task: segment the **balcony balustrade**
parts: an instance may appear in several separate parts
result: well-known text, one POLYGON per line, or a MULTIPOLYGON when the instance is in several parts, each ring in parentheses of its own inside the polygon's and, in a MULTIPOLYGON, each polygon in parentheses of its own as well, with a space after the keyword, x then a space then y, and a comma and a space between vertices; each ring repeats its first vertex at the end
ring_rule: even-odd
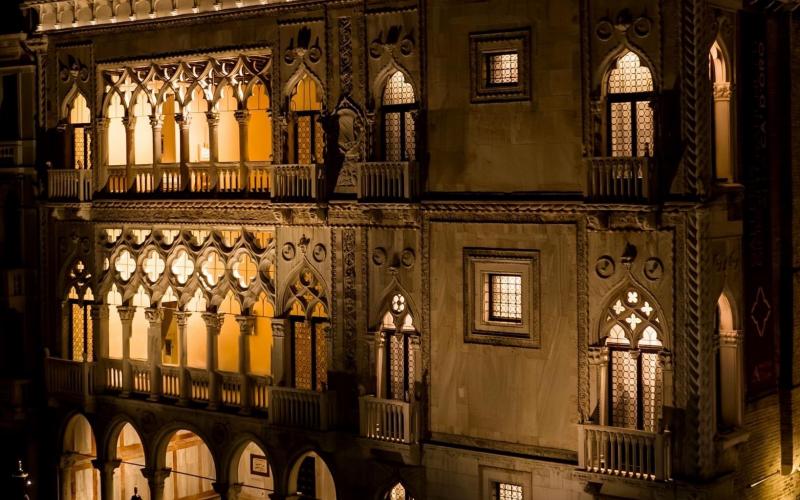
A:
POLYGON ((47 355, 45 361, 45 382, 48 393, 71 399, 85 399, 94 393, 94 363, 53 358, 47 355))
POLYGON ((221 399, 223 405, 230 406, 241 406, 242 402, 242 375, 238 373, 220 372, 221 384, 221 399))
POLYGON ((269 394, 272 381, 271 377, 263 376, 251 376, 251 386, 250 384, 251 396, 250 401, 253 408, 262 411, 267 409, 269 404, 269 394))
POLYGON ((647 480, 671 480, 671 441, 669 431, 659 433, 623 428, 586 424, 581 424, 579 428, 579 442, 578 451, 580 468, 590 472, 647 480))
POLYGON ((134 361, 130 361, 132 381, 132 388, 134 392, 148 394, 150 393, 150 369, 148 363, 144 361, 134 361))
POLYGON ((648 202, 654 200, 656 192, 655 171, 653 159, 649 157, 596 157, 585 160, 588 173, 588 195, 591 200, 597 201, 630 203, 631 202, 648 202))
POLYGON ((104 387, 105 385, 106 390, 117 391, 121 391, 124 389, 122 359, 106 359, 103 363, 105 374, 104 387))
POLYGON ((281 387, 271 387, 269 393, 269 423, 276 425, 283 425, 323 431, 330 429, 334 425, 335 405, 335 393, 329 391, 321 392, 281 387))
POLYGON ((204 369, 199 369, 189 368, 190 379, 190 396, 193 401, 204 402, 208 402, 210 399, 210 373, 204 369))
POLYGON ((320 195, 324 193, 324 177, 321 165, 311 164, 306 165, 298 164, 287 164, 285 165, 273 165, 272 178, 270 182, 272 198, 277 201, 310 201, 317 200, 320 195))
POLYGON ((363 396, 359 398, 360 432, 361 436, 377 440, 408 444, 416 441, 416 431, 414 423, 413 404, 404 401, 381 399, 371 396, 363 396))
POLYGON ((82 202, 91 200, 93 191, 92 170, 72 169, 48 170, 48 197, 51 199, 76 200, 82 202))
POLYGON ((416 162, 367 162, 359 165, 357 182, 358 188, 358 199, 363 200, 378 200, 382 201, 401 200, 409 200, 416 196, 418 178, 416 162))
POLYGON ((161 366, 161 375, 162 379, 161 392, 164 397, 173 398, 179 398, 181 395, 180 367, 174 366, 161 366))

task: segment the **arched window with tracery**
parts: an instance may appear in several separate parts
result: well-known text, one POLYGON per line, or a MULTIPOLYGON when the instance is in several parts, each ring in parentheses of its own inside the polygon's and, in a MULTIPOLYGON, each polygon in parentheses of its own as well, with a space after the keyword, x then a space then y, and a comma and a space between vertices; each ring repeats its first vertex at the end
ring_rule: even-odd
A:
POLYGON ((662 370, 660 355, 664 348, 662 342, 663 318, 654 301, 636 286, 627 286, 613 298, 605 311, 605 320, 602 328, 609 353, 609 391, 610 425, 656 432, 662 408, 662 370))
POLYGON ((89 285, 89 281, 92 277, 83 261, 77 261, 70 270, 68 278, 70 284, 67 299, 66 318, 69 352, 69 359, 76 361, 94 361, 93 328, 91 313, 91 308, 94 302, 93 293, 89 285))
POLYGON ((71 152, 72 154, 72 168, 79 169, 90 169, 92 166, 91 149, 92 144, 91 137, 91 113, 87 104, 87 100, 81 93, 77 93, 69 106, 69 123, 71 128, 72 136, 71 152))
POLYGON ((290 101, 290 112, 292 118, 289 128, 289 163, 307 164, 324 163, 324 133, 321 120, 322 100, 322 92, 316 81, 308 75, 303 75, 293 90, 290 101))
POLYGON ((608 134, 608 146, 611 156, 652 156, 654 147, 655 123, 652 102, 654 95, 653 77, 650 70, 633 51, 625 51, 614 62, 608 74, 606 89, 608 134))
POLYGON ((405 75, 399 71, 395 71, 387 80, 383 93, 381 110, 382 120, 383 154, 385 161, 409 161, 414 160, 416 147, 414 113, 417 107, 413 86, 405 80, 405 75))
POLYGON ((299 389, 322 391, 327 390, 329 320, 325 300, 324 288, 314 273, 309 269, 303 269, 290 289, 293 295, 289 316, 291 330, 290 345, 292 355, 291 370, 292 385, 299 389))
POLYGON ((401 293, 393 294, 389 308, 382 318, 378 354, 379 359, 377 376, 378 392, 378 397, 406 401, 410 401, 414 380, 414 365, 416 361, 413 346, 413 340, 417 334, 413 317, 410 311, 405 297, 401 293))
POLYGON ((730 67, 724 49, 717 39, 712 45, 709 51, 709 77, 712 83, 713 107, 711 114, 712 131, 713 135, 712 146, 713 157, 715 168, 715 178, 721 182, 733 182, 735 178, 733 170, 734 156, 732 145, 734 144, 733 135, 735 130, 731 103, 733 90, 730 67))

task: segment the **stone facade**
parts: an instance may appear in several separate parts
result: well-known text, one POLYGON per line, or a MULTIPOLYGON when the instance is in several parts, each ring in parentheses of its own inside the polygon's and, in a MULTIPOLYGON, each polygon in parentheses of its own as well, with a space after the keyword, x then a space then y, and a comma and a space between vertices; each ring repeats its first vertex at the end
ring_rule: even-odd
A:
POLYGON ((31 0, 23 5, 37 14, 35 45, 41 162, 49 162, 48 192, 40 204, 42 327, 50 422, 47 468, 59 472, 60 484, 42 484, 40 498, 119 498, 120 435, 128 423, 140 440, 142 483, 152 499, 172 498, 189 466, 168 457, 178 430, 193 432, 209 451, 214 469, 201 474, 206 494, 224 498, 297 498, 298 492, 327 499, 662 498, 780 498, 798 493, 794 349, 799 335, 781 266, 794 257, 795 213, 783 211, 800 189, 780 182, 796 159, 779 127, 795 117, 780 67, 793 67, 795 21, 778 6, 692 0, 442 1, 65 1, 31 0), (238 465, 250 441, 268 458, 271 486, 259 489, 245 480, 238 465), (84 415, 93 437, 87 449, 76 444, 76 414, 84 415), (315 487, 303 483, 308 452, 316 458, 315 487), (500 496, 503 487, 523 496, 500 496))

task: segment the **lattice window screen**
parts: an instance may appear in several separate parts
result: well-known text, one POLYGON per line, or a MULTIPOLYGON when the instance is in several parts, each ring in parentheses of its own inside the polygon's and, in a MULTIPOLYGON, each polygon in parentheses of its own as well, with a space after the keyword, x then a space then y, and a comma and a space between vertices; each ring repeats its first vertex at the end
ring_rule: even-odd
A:
POLYGON ((611 142, 612 156, 631 156, 632 147, 631 106, 630 102, 624 102, 620 103, 611 103, 611 114, 610 118, 611 142))
POLYGON ((72 359, 76 361, 83 361, 84 359, 85 319, 83 306, 74 302, 71 306, 72 312, 72 359))
POLYGON ((323 139, 324 135, 323 129, 321 121, 318 116, 314 116, 314 121, 315 132, 314 141, 314 148, 315 154, 314 163, 323 163, 324 155, 324 143, 323 139))
POLYGON ((660 413, 662 403, 661 386, 661 371, 658 360, 658 354, 649 352, 641 353, 642 389, 643 424, 644 430, 652 432, 656 430, 657 422, 657 417, 660 413))
POLYGON ((404 335, 389 334, 390 354, 389 364, 390 368, 390 396, 392 399, 405 400, 405 360, 404 335))
POLYGON ((397 112, 385 113, 384 125, 385 129, 385 153, 387 161, 401 161, 401 147, 400 143, 401 125, 401 114, 397 112))
POLYGON ((505 483, 496 483, 495 494, 495 500, 523 500, 523 489, 521 485, 505 483))
POLYGON ((415 124, 412 112, 405 112, 404 116, 405 134, 405 145, 406 159, 410 161, 415 160, 415 124))
POLYGON ((608 93, 630 93, 649 92, 653 91, 653 81, 649 68, 642 66, 639 57, 634 53, 629 51, 617 60, 616 66, 610 73, 608 83, 608 93))
POLYGON ((314 326, 316 338, 316 350, 315 354, 316 358, 316 390, 324 390, 327 386, 327 344, 325 336, 325 329, 322 324, 317 324, 314 326))
POLYGON ((612 350, 612 424, 616 426, 637 429, 638 412, 637 393, 638 378, 636 358, 632 357, 628 351, 618 350, 612 350))
POLYGON ((493 54, 488 56, 488 85, 512 85, 519 82, 519 76, 518 53, 504 53, 502 54, 493 54))
POLYGON ((294 324, 294 337, 295 387, 300 389, 312 390, 312 355, 311 328, 308 321, 296 321, 294 324))
POLYGON ((415 102, 413 86, 405 81, 405 76, 400 71, 396 71, 389 79, 384 90, 383 105, 412 104, 415 102))
POLYGON ((645 101, 636 102, 636 122, 637 144, 637 156, 648 156, 652 154, 653 142, 653 110, 649 102, 645 101))
POLYGON ((296 137, 297 145, 297 151, 296 160, 298 164, 311 164, 311 132, 312 116, 297 116, 297 133, 296 137))
POLYGON ((489 318, 493 320, 510 321, 522 321, 522 287, 521 276, 517 275, 489 274, 490 290, 490 305, 489 318))

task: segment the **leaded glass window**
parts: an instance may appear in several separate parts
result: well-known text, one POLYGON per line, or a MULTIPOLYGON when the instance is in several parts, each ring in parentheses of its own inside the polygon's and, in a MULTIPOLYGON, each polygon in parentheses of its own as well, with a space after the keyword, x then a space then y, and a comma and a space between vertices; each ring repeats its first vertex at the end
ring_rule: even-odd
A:
POLYGON ((515 85, 519 83, 519 64, 517 51, 504 53, 488 54, 486 67, 488 72, 487 77, 487 86, 502 86, 515 85))
POLYGON ((80 293, 76 287, 81 285, 77 284, 70 289, 68 296, 68 319, 70 354, 70 359, 77 361, 86 361, 90 362, 94 360, 93 347, 93 325, 91 317, 91 308, 94 298, 91 289, 87 288, 80 293))
POLYGON ((324 157, 324 132, 321 120, 322 103, 321 98, 321 91, 315 81, 310 76, 305 76, 298 82, 291 99, 290 106, 294 119, 290 131, 291 161, 301 164, 323 163, 324 157))
POLYGON ((517 323, 522 321, 522 276, 513 274, 495 274, 491 273, 485 275, 484 294, 484 303, 485 313, 488 317, 490 321, 498 321, 513 322, 517 323))
POLYGON ((327 389, 328 358, 328 343, 329 323, 324 296, 324 289, 315 275, 310 270, 306 269, 301 271, 295 284, 290 287, 294 297, 289 313, 292 331, 290 348, 292 352, 292 379, 294 387, 307 390, 323 391, 327 389))
POLYGON ((416 104, 414 90, 411 84, 406 82, 404 74, 397 70, 387 81, 384 91, 382 105, 383 120, 384 156, 385 161, 407 161, 414 160, 416 147, 414 115, 416 104))
POLYGON ((78 93, 73 100, 70 107, 69 122, 72 127, 72 138, 73 168, 78 169, 91 169, 91 133, 90 118, 91 114, 86 101, 82 94, 78 93))
POLYGON ((521 485, 501 482, 494 482, 493 494, 494 500, 523 500, 523 488, 521 485))
POLYGON ((662 322, 661 314, 653 301, 641 290, 633 286, 624 289, 612 299, 605 313, 604 329, 605 333, 605 345, 610 349, 609 364, 609 396, 611 425, 622 427, 652 431, 656 430, 662 406, 662 370, 658 355, 664 348, 661 340, 662 322))
POLYGON ((611 156, 649 156, 653 153, 654 139, 654 115, 651 103, 653 98, 653 81, 651 73, 647 66, 641 64, 639 57, 633 52, 627 51, 617 59, 613 68, 609 73, 607 85, 608 115, 608 139, 611 156))
POLYGON ((397 483, 390 491, 386 496, 384 500, 414 500, 412 496, 408 493, 406 489, 401 483, 397 483))
POLYGON ((383 335, 385 359, 385 372, 382 376, 383 383, 388 398, 403 401, 408 401, 410 397, 410 392, 413 387, 413 377, 415 362, 412 346, 412 337, 417 335, 412 316, 408 310, 405 297, 401 293, 397 293, 392 297, 390 310, 385 313, 382 322, 382 330, 379 335, 383 335))

